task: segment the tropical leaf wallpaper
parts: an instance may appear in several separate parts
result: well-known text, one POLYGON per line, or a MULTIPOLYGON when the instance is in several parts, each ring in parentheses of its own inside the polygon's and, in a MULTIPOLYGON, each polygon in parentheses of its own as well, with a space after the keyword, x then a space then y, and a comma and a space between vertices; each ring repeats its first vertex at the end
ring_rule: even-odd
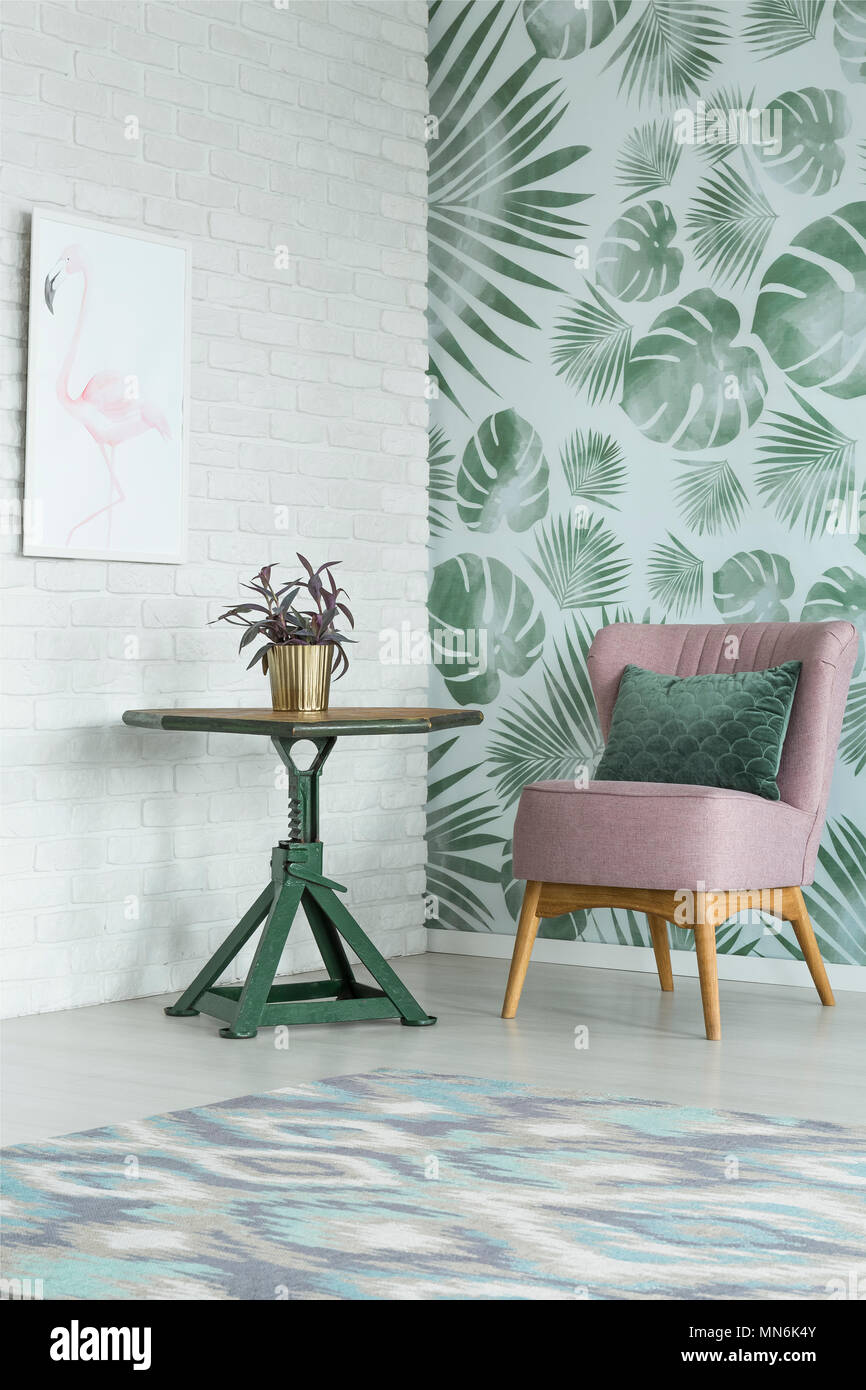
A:
MULTIPOLYGON (((522 888, 512 878, 510 837, 520 788, 534 779, 590 776, 602 745, 584 661, 594 630, 609 621, 745 621, 850 618, 866 636, 866 515, 863 504, 866 415, 866 0, 435 0, 430 6, 431 633, 435 697, 484 709, 484 726, 435 741, 430 771, 429 890, 441 926, 466 931, 513 933, 522 888)), ((866 966, 866 673, 861 660, 849 701, 816 883, 806 894, 823 951, 829 961, 866 966)), ((636 914, 597 911, 542 923, 543 936, 648 945, 647 922, 636 914)), ((779 957, 797 951, 789 936, 735 920, 718 933, 721 951, 779 957)), ((675 932, 677 946, 690 949, 690 933, 675 932)))

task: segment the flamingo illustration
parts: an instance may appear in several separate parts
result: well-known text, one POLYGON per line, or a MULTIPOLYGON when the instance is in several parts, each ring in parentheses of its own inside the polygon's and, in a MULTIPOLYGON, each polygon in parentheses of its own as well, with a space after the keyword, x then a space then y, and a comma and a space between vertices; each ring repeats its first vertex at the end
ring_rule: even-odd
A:
POLYGON ((155 428, 165 441, 171 439, 171 431, 163 413, 154 404, 141 400, 130 386, 135 383, 135 377, 108 370, 99 371, 90 378, 77 398, 69 393, 69 379, 83 328, 89 284, 87 264, 81 246, 69 245, 46 276, 44 287, 45 302, 53 316, 57 288, 68 276, 80 274, 83 280, 83 290, 76 325, 56 383, 57 398, 64 409, 86 429, 100 450, 109 474, 108 503, 76 523, 67 534, 67 546, 76 531, 102 515, 107 516, 107 543, 110 548, 112 510, 126 499, 115 472, 115 449, 120 444, 155 428))

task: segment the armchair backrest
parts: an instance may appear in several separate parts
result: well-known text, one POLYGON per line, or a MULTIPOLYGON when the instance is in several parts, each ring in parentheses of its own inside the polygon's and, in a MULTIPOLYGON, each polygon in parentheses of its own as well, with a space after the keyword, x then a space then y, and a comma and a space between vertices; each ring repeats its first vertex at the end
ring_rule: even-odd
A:
POLYGON ((630 663, 664 674, 683 676, 765 669, 798 659, 802 666, 778 776, 781 799, 816 816, 806 857, 814 860, 823 827, 835 756, 858 645, 858 630, 847 620, 813 623, 689 624, 682 625, 614 623, 597 631, 589 651, 587 664, 603 735, 606 741, 623 668, 630 663))

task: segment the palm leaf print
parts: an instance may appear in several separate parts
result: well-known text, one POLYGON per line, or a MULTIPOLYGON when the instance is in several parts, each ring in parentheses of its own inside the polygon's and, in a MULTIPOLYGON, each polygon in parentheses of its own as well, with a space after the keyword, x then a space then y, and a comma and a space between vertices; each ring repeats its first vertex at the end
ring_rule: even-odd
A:
MULTIPOLYGON (((573 940, 582 938, 590 915, 584 910, 578 910, 552 918, 542 918, 538 932, 539 938, 573 940)), ((500 875, 500 882, 507 910, 514 921, 518 920, 526 883, 514 879, 512 854, 509 846, 504 857, 500 875)))
POLYGON ((801 519, 805 534, 811 538, 827 526, 833 515, 833 504, 843 505, 854 488, 854 442, 839 431, 811 404, 792 389, 792 393, 803 414, 775 412, 768 422, 763 441, 759 447, 763 457, 757 479, 758 490, 780 519, 792 527, 801 519))
POLYGON ((719 279, 735 284, 740 280, 747 281, 754 272, 764 251, 777 216, 757 185, 745 179, 730 166, 724 164, 711 179, 699 186, 694 204, 686 219, 687 237, 694 242, 696 260, 703 269, 710 268, 719 279))
POLYGON ((611 497, 624 490, 626 472, 624 456, 619 445, 612 437, 593 430, 575 432, 564 445, 560 455, 563 471, 572 496, 618 509, 611 497))
POLYGON ((861 926, 866 918, 866 835, 847 817, 841 817, 837 822, 828 823, 824 842, 818 852, 819 873, 814 884, 803 891, 822 954, 830 963, 866 964, 866 937, 861 926))
POLYGON ((592 403, 610 397, 617 389, 631 352, 632 329, 592 285, 586 284, 593 300, 575 301, 556 327, 552 357, 556 372, 575 388, 585 388, 592 403))
POLYGON ((667 121, 652 122, 639 127, 627 137, 617 163, 617 183, 629 190, 624 200, 639 198, 650 192, 670 185, 678 167, 682 147, 676 143, 672 122, 667 121))
POLYGON ((849 694, 839 751, 843 761, 853 765, 855 774, 859 774, 866 766, 866 682, 859 682, 851 686, 849 694))
POLYGON ((746 98, 739 86, 731 85, 716 90, 706 101, 706 114, 707 134, 715 138, 707 138, 695 146, 698 152, 713 164, 729 157, 741 148, 740 133, 744 128, 751 130, 750 113, 754 108, 755 90, 746 98), (718 119, 720 112, 724 117, 723 125, 718 119), (729 139, 732 133, 738 138, 729 139))
POLYGON ((671 545, 659 544, 652 551, 647 564, 648 586, 651 594, 667 609, 671 609, 678 615, 690 608, 700 606, 703 590, 703 561, 694 555, 676 538, 668 532, 671 545))
POLYGON ((676 485, 675 493, 684 520, 691 530, 712 535, 722 531, 735 529, 740 521, 746 500, 746 494, 729 463, 724 460, 711 461, 682 459, 678 461, 686 471, 676 485))
POLYGON ((554 243, 565 240, 572 246, 582 225, 562 211, 590 196, 546 187, 547 182, 584 156, 588 147, 578 145, 545 150, 545 143, 568 109, 557 80, 526 90, 539 59, 535 55, 483 97, 478 95, 500 54, 519 10, 501 2, 478 8, 470 2, 461 6, 429 55, 430 107, 435 124, 429 150, 430 333, 434 345, 430 369, 444 395, 462 409, 443 369, 457 365, 488 389, 494 390, 471 353, 483 344, 525 361, 511 340, 510 326, 537 328, 537 323, 517 301, 516 288, 553 291, 558 287, 528 268, 525 253, 567 254, 554 243))
POLYGON ((562 647, 555 646, 555 667, 544 665, 545 698, 543 702, 530 695, 522 695, 503 710, 488 751, 488 774, 496 780, 498 795, 509 804, 517 798, 525 785, 540 780, 560 780, 589 774, 600 756, 602 744, 595 703, 586 667, 586 656, 594 634, 589 622, 575 622, 571 632, 565 631, 562 647))
POLYGON ((449 529, 448 508, 454 501, 454 476, 450 466, 455 456, 447 451, 450 446, 444 431, 438 426, 430 430, 428 455, 429 469, 428 495, 429 499, 428 522, 431 537, 442 535, 449 529))
MULTIPOLYGON (((436 899, 438 920, 445 926, 464 931, 492 930, 492 913, 465 881, 499 883, 499 871, 478 857, 478 851, 494 847, 500 851, 504 841, 501 836, 490 834, 485 828, 501 813, 498 805, 483 802, 483 793, 477 792, 449 801, 445 796, 453 787, 478 770, 478 764, 463 767, 429 784, 427 814, 427 892, 436 899)), ((452 737, 429 751, 428 771, 433 769, 458 741, 452 737)))
POLYGON ((538 561, 528 558, 531 567, 552 594, 561 609, 595 606, 613 599, 621 592, 630 568, 629 562, 622 558, 622 545, 599 518, 582 526, 571 517, 553 519, 537 533, 538 561))
POLYGON ((779 56, 815 39, 824 0, 752 0, 748 7, 746 15, 747 26, 744 31, 746 39, 758 52, 760 58, 765 59, 779 56))
POLYGON ((635 23, 608 63, 607 68, 624 56, 619 88, 640 101, 655 99, 665 104, 682 104, 692 95, 697 95, 702 84, 720 60, 715 50, 730 37, 723 11, 718 6, 694 3, 690 0, 646 0, 635 23))

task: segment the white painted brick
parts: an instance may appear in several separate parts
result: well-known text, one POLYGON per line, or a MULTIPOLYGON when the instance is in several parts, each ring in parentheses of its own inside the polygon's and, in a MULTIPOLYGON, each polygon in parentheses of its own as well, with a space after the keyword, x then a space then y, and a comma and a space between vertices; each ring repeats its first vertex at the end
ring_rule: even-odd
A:
MULTIPOLYGON (((76 76, 85 81, 96 82, 102 85, 121 89, 132 94, 144 91, 144 70, 135 63, 118 57, 80 51, 75 54, 74 69, 76 76)), ((63 45, 67 56, 70 51, 68 45, 63 45)), ((58 70, 66 71, 65 67, 58 70)))
POLYGON ((142 211, 142 200, 139 195, 115 188, 103 188, 88 184, 80 183, 75 185, 74 204, 76 210, 90 215, 134 221, 140 220, 142 211))
POLYGON ((130 29, 118 28, 114 31, 113 46, 115 52, 136 62, 151 64, 173 69, 178 67, 178 45, 166 39, 137 31, 133 33, 130 29))
POLYGON ((72 65, 72 51, 69 44, 53 37, 6 28, 0 38, 0 52, 5 60, 31 65, 40 69, 63 73, 70 73, 72 65))
POLYGON ((233 123, 219 120, 214 118, 180 110, 177 114, 177 126, 178 134, 185 139, 199 141, 210 148, 215 146, 231 150, 237 145, 238 129, 233 123))
POLYGON ((182 7, 171 0, 167 3, 156 3, 156 0, 149 0, 144 9, 144 20, 147 31, 178 42, 203 46, 207 43, 208 25, 206 21, 187 12, 186 7, 182 7))
POLYGON ((223 86, 233 89, 237 86, 239 63, 233 59, 210 52, 204 52, 192 47, 182 47, 179 52, 178 66, 181 73, 194 79, 210 89, 216 86, 223 86))
POLYGON ((169 102, 180 107, 200 111, 204 109, 207 95, 207 88, 202 84, 194 81, 187 77, 182 77, 162 71, 151 69, 144 72, 144 92, 146 96, 162 101, 169 102))
POLYGON ((196 143, 155 135, 146 135, 144 139, 144 155, 147 160, 175 170, 204 171, 207 166, 207 152, 205 147, 196 143))
POLYGON ((107 89, 98 87, 88 82, 72 79, 52 73, 44 73, 41 78, 40 93, 42 101, 49 106, 103 117, 109 113, 109 95, 107 89))

